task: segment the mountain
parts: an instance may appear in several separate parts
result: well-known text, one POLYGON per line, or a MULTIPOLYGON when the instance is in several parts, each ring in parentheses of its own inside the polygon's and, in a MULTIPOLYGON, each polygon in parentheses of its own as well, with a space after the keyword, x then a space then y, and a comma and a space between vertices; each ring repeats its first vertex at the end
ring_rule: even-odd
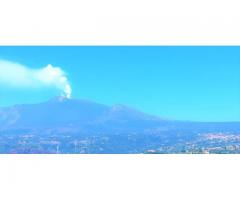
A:
POLYGON ((22 105, 18 105, 11 107, 0 108, 0 124, 2 129, 27 129, 32 128, 36 129, 43 128, 64 128, 68 127, 81 128, 92 125, 93 126, 97 126, 109 124, 111 126, 125 124, 129 126, 135 126, 139 124, 138 126, 149 123, 159 123, 163 121, 163 120, 157 117, 149 115, 128 107, 123 105, 115 105, 111 107, 90 101, 86 100, 73 99, 69 99, 57 97, 46 102, 37 104, 22 105))
POLYGON ((18 105, 10 107, 0 108, 0 130, 23 129, 58 129, 79 130, 83 130, 91 132, 114 132, 118 131, 123 132, 136 131, 140 132, 147 131, 157 132, 165 130, 200 130, 204 131, 225 130, 223 131, 232 130, 238 130, 240 127, 240 123, 236 122, 228 123, 212 123, 179 121, 163 119, 159 117, 150 115, 126 106, 118 104, 112 106, 108 106, 87 100, 73 99, 68 99, 61 97, 56 97, 46 102, 35 104, 30 104, 18 105))
POLYGON ((127 132, 132 130, 141 132, 147 130, 157 131, 168 130, 205 130, 209 131, 220 130, 238 130, 240 127, 240 123, 236 122, 216 123, 192 122, 171 120, 163 119, 159 117, 150 115, 126 106, 118 104, 112 106, 108 106, 87 100, 73 99, 68 99, 61 97, 55 97, 46 102, 35 104, 16 105, 11 107, 0 108, 0 130, 17 129, 70 129, 74 130, 83 129, 86 131, 118 131, 127 132))

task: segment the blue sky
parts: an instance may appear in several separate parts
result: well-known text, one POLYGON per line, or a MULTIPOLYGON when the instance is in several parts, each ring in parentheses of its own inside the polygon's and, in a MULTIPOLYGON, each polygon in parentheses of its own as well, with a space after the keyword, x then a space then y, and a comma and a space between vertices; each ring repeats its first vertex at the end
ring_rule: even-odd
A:
MULTIPOLYGON (((109 105, 116 104, 124 104, 151 114, 173 119, 205 121, 240 121, 240 47, 0 47, 0 60, 6 60, 18 63, 33 69, 43 68, 49 64, 61 67, 67 74, 68 79, 72 87, 72 98, 89 99, 101 103, 109 105)), ((36 89, 16 87, 6 84, 0 83, 0 106, 4 106, 25 103, 34 103, 48 100, 51 97, 59 95, 59 91, 53 88, 47 88, 41 87, 36 89)))

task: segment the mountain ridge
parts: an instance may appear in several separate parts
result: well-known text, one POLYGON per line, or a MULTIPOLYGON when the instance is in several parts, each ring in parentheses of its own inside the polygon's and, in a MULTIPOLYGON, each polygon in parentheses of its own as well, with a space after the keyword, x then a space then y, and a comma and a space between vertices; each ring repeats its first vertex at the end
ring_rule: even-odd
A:
POLYGON ((33 104, 23 104, 7 107, 0 108, 0 130, 41 130, 44 132, 47 130, 65 130, 78 132, 79 130, 93 134, 102 132, 109 133, 132 133, 130 132, 139 133, 148 132, 152 134, 156 133, 160 133, 163 131, 180 131, 187 132, 190 130, 201 131, 235 131, 240 129, 240 122, 200 122, 186 121, 162 119, 162 118, 142 112, 130 107, 120 104, 109 106, 84 99, 69 99, 60 97, 56 97, 44 102, 33 104))

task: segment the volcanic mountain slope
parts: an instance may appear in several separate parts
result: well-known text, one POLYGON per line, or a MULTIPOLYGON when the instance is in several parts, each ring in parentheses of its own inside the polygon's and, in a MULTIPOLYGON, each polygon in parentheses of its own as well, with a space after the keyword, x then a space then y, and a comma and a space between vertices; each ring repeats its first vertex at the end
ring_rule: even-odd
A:
POLYGON ((15 129, 20 128, 48 128, 71 127, 79 127, 99 125, 104 125, 108 124, 110 126, 123 124, 131 126, 136 126, 137 124, 140 126, 147 123, 159 123, 163 121, 160 118, 145 114, 141 112, 122 105, 115 105, 111 107, 97 103, 86 100, 72 99, 65 99, 57 97, 48 101, 43 103, 35 104, 18 105, 11 107, 0 108, 0 122, 1 128, 15 129))
POLYGON ((82 129, 92 132, 114 132, 119 131, 128 133, 132 131, 141 133, 142 132, 157 132, 173 130, 184 131, 192 130, 199 131, 223 131, 240 130, 240 122, 214 123, 192 122, 168 120, 147 114, 141 112, 123 105, 108 106, 86 100, 72 99, 65 99, 60 97, 56 97, 46 102, 35 104, 18 105, 11 107, 0 108, 0 130, 33 129, 37 130, 50 129, 64 129, 68 128, 74 130, 82 129))

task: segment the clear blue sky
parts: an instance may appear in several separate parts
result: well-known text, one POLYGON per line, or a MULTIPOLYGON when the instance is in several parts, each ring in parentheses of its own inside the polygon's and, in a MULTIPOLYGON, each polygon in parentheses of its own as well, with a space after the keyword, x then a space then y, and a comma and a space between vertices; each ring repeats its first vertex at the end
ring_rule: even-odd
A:
MULTIPOLYGON (((109 105, 116 104, 124 104, 141 110, 148 113, 174 119, 205 121, 240 121, 240 47, 0 47, 0 59, 12 61, 20 63, 32 68, 40 68, 50 64, 61 67, 67 73, 73 89, 73 98, 79 98, 88 99, 109 105)), ((44 101, 58 94, 53 90, 35 90, 17 89, 0 84, 0 106, 12 105, 22 103, 32 103, 44 101)))

